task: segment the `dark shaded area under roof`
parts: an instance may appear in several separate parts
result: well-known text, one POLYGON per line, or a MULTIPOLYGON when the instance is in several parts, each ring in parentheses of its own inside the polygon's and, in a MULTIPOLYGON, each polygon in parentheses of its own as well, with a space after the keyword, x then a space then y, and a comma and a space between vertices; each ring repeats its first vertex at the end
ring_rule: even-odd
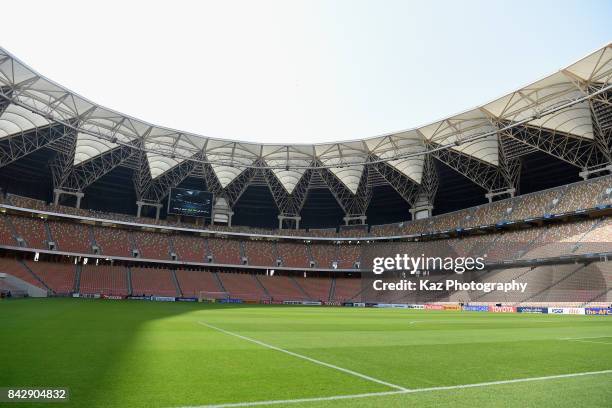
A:
MULTIPOLYGON (((0 169, 0 188, 7 192, 44 200, 48 202, 52 200, 53 181, 48 164, 56 153, 48 148, 42 148, 0 169)), ((136 214, 136 196, 132 179, 134 171, 120 165, 86 188, 82 207, 101 211, 131 214, 136 214)), ((524 194, 578 181, 578 168, 542 152, 536 152, 521 157, 522 167, 519 193, 524 194)), ((435 161, 439 179, 439 186, 434 205, 434 214, 442 214, 487 202, 484 189, 441 162, 435 161)), ((278 225, 278 211, 268 187, 264 185, 251 185, 244 192, 234 207, 233 224, 276 229, 278 225)), ((333 228, 343 224, 343 211, 327 188, 312 188, 308 193, 302 212, 301 228, 333 228)), ((410 220, 409 206, 390 185, 374 186, 372 199, 367 211, 368 223, 372 225, 410 220)), ((205 182, 199 178, 189 177, 178 186, 182 188, 206 189, 205 182)), ((145 209, 143 215, 154 216, 154 208, 145 209)), ((75 205, 68 196, 62 204, 75 205)), ((166 217, 165 201, 161 216, 166 217)))

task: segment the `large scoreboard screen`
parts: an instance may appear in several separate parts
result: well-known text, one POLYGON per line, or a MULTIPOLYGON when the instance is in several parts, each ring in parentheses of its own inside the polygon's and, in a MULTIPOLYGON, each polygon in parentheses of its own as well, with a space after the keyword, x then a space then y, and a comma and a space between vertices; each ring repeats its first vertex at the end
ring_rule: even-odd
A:
POLYGON ((168 213, 171 214, 198 217, 211 217, 213 201, 213 194, 210 192, 196 190, 176 188, 171 188, 168 204, 168 213))

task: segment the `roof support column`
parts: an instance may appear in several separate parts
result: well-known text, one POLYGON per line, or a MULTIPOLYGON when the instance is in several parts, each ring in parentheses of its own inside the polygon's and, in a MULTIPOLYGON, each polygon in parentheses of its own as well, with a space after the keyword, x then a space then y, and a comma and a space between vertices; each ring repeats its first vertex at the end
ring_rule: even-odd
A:
POLYGON ((156 221, 158 221, 160 216, 160 211, 162 207, 162 203, 154 203, 142 201, 138 201, 136 202, 137 206, 137 218, 141 218, 142 214, 142 207, 154 207, 156 210, 156 218, 155 216, 156 221))
POLYGON ((299 225, 302 217, 298 216, 278 215, 279 226, 279 230, 283 229, 286 224, 289 228, 290 230, 292 226, 295 226, 295 230, 299 229, 299 225))
POLYGON ((435 196, 436 195, 439 184, 437 171, 435 167, 434 158, 431 154, 426 154, 424 158, 422 179, 417 191, 412 202, 410 203, 412 207, 409 211, 411 215, 412 220, 431 217, 433 212, 435 196))
POLYGON ((84 193, 80 192, 68 191, 57 188, 53 190, 54 194, 54 205, 59 205, 59 200, 60 202, 61 195, 71 195, 76 197, 76 208, 80 208, 82 198, 84 197, 84 193))

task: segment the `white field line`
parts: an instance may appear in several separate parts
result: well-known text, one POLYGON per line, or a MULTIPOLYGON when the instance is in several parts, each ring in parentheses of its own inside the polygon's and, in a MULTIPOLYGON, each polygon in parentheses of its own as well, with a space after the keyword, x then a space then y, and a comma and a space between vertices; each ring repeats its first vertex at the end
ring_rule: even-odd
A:
POLYGON ((509 380, 496 381, 461 385, 399 390, 394 391, 347 395, 294 399, 231 403, 212 405, 193 406, 181 407, 179 408, 223 408, 246 407, 270 405, 289 404, 350 399, 355 399, 395 395, 449 390, 484 387, 491 386, 508 384, 559 379, 586 376, 591 376, 605 374, 612 374, 612 370, 602 370, 604 371, 585 372, 539 377, 533 377, 509 380))
POLYGON ((303 355, 278 347, 265 343, 261 341, 222 329, 204 322, 200 321, 199 324, 209 328, 237 338, 257 344, 264 347, 290 355, 313 363, 337 370, 360 378, 402 391, 407 391, 407 389, 398 385, 387 382, 347 369, 331 364, 303 355))
POLYGON ((570 337, 560 338, 560 340, 575 340, 592 339, 611 338, 612 338, 612 335, 607 335, 609 336, 599 336, 581 337, 570 337))
POLYGON ((594 339, 612 339, 612 336, 592 336, 590 337, 584 337, 564 338, 560 338, 560 340, 585 343, 601 344, 608 345, 612 345, 612 342, 607 342, 591 340, 594 339))
POLYGON ((606 342, 595 341, 585 340, 564 340, 566 341, 577 342, 586 343, 601 344, 608 345, 612 345, 612 343, 606 342))

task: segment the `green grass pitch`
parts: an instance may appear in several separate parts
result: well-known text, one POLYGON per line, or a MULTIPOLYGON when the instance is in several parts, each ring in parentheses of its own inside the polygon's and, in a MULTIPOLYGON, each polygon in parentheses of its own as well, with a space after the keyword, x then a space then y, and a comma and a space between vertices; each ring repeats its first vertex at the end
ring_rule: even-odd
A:
MULTIPOLYGON (((71 400, 63 404, 37 404, 42 407, 179 407, 262 401, 303 399, 373 393, 390 393, 356 398, 281 403, 273 406, 314 407, 507 407, 545 407, 612 407, 612 372, 470 387, 452 386, 612 370, 612 317, 441 312, 394 309, 365 309, 288 306, 222 305, 69 299, 26 299, 0 302, 0 386, 23 387, 70 387, 71 400), (398 392, 398 387, 419 392, 398 392), (447 389, 424 390, 448 385, 447 389), (584 338, 579 341, 564 338, 584 338)), ((16 403, 7 406, 24 407, 36 404, 16 403)))

